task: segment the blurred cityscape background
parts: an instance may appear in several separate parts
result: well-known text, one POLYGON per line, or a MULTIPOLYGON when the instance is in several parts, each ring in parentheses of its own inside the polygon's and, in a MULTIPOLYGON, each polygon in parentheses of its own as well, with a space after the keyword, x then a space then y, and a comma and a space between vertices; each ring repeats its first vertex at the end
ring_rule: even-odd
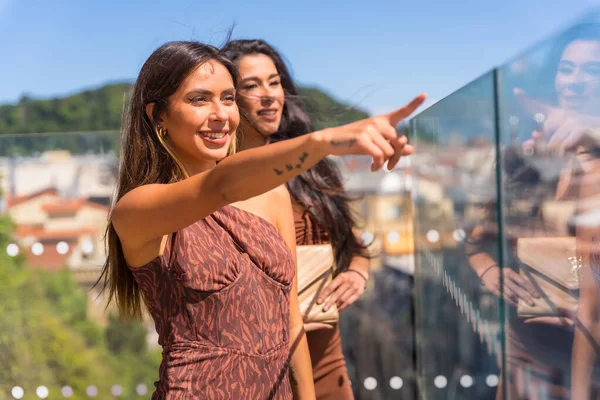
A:
MULTIPOLYGON (((496 28, 506 22, 510 6, 515 18, 515 32, 505 32, 508 43, 484 42, 486 53, 471 54, 463 70, 440 50, 448 38, 427 31, 422 45, 415 24, 402 15, 393 16, 398 24, 409 23, 416 35, 401 37, 379 25, 396 45, 386 49, 376 31, 367 34, 371 41, 341 45, 336 74, 349 81, 329 80, 328 56, 306 57, 295 49, 296 39, 281 39, 277 45, 291 60, 301 85, 301 95, 317 128, 347 123, 396 106, 422 90, 429 90, 432 99, 421 113, 399 128, 416 147, 416 155, 403 159, 396 171, 370 173, 370 160, 359 157, 336 158, 349 191, 357 198, 353 206, 361 220, 362 234, 381 254, 371 265, 371 277, 366 294, 341 316, 343 346, 356 399, 495 399, 505 355, 511 345, 505 335, 508 322, 503 303, 484 286, 468 262, 467 242, 476 227, 487 222, 499 233, 531 226, 540 203, 552 198, 558 176, 569 159, 565 156, 527 154, 522 145, 541 122, 538 114, 523 106, 514 95, 515 87, 538 99, 555 89, 548 67, 550 52, 574 24, 600 22, 595 12, 569 21, 565 15, 579 15, 590 3, 557 2, 537 28, 534 10, 519 16, 513 3, 491 5, 488 17, 496 28), (517 153, 539 177, 524 189, 516 186, 497 169, 497 161, 517 153), (409 75, 427 63, 411 54, 411 46, 425 47, 432 39, 439 41, 435 67, 431 63, 414 79, 409 75), (382 79, 364 75, 374 73, 389 49, 391 69, 382 79), (518 40, 526 22, 537 30, 525 40, 518 40), (487 218, 490 207, 502 210, 502 219, 487 218), (553 32, 549 39, 530 45, 553 32), (358 66, 350 66, 357 57, 361 59, 358 66), (354 59, 359 44, 366 44, 354 59), (318 60, 318 69, 307 65, 318 60)), ((136 75, 134 67, 167 35, 154 24, 159 33, 135 49, 135 58, 124 58, 127 69, 112 68, 110 76, 92 69, 120 63, 132 39, 127 37, 109 60, 92 57, 94 46, 90 45, 72 82, 58 71, 62 55, 88 40, 80 37, 65 44, 65 50, 48 53, 27 34, 18 46, 29 55, 16 54, 10 66, 1 67, 5 80, 0 109, 0 399, 75 398, 122 399, 149 398, 157 376, 161 353, 152 321, 147 317, 143 323, 122 323, 94 286, 105 258, 103 236, 117 172, 121 115, 133 81, 116 78, 121 74, 136 75), (11 82, 19 69, 28 78, 11 82)), ((11 20, 0 32, 25 22, 21 3, 0 0, 0 22, 11 20)), ((262 36, 266 31, 256 22, 256 10, 247 18, 237 9, 239 35, 262 36)), ((312 45, 336 54, 334 43, 346 40, 341 32, 332 39, 331 33, 318 31, 312 45)), ((319 3, 339 31, 360 19, 355 15, 335 19, 335 9, 319 3)), ((99 5, 79 6, 60 4, 46 10, 50 16, 63 9, 92 15, 99 5)), ((505 254, 504 241, 491 236, 484 244, 492 255, 505 254)), ((205 23, 206 15, 192 23, 186 19, 184 34, 203 41, 203 33, 188 30, 205 23)), ((466 39, 477 43, 482 21, 467 28, 466 39)), ((47 5, 22 2, 37 12, 31 23, 43 18, 47 5)), ((386 6, 402 13, 403 5, 382 4, 377 15, 384 15, 386 6)), ((473 21, 482 10, 475 5, 463 20, 473 21)), ((572 203, 553 209, 557 215, 572 212, 572 203)), ((86 36, 100 35, 93 25, 78 34, 86 36)), ((58 37, 61 27, 52 24, 36 29, 54 31, 58 37)), ((12 52, 16 48, 10 35, 1 39, 12 52)), ((297 15, 309 26, 313 13, 297 15)), ((445 18, 442 4, 432 19, 445 18)), ((229 26, 225 17, 210 26, 229 26)), ((182 4, 184 11, 204 5, 182 4)), ((422 15, 424 6, 406 13, 422 15)), ((97 14, 95 24, 105 25, 97 14)))

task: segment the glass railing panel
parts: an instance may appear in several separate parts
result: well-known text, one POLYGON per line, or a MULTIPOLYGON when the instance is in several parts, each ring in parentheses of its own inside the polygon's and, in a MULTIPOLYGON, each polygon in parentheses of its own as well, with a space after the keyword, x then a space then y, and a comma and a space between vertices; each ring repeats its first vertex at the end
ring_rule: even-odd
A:
POLYGON ((495 255, 500 252, 500 242, 487 232, 498 228, 493 221, 497 206, 494 86, 494 73, 489 73, 424 111, 411 121, 412 135, 416 150, 413 159, 414 185, 413 190, 416 274, 415 300, 416 306, 417 370, 420 394, 424 399, 478 399, 493 398, 498 381, 498 364, 503 358, 499 339, 502 331, 498 298, 482 287, 479 277, 490 264, 479 270, 473 265, 473 257, 483 249, 495 255), (490 225, 481 226, 484 216, 490 218, 490 225))

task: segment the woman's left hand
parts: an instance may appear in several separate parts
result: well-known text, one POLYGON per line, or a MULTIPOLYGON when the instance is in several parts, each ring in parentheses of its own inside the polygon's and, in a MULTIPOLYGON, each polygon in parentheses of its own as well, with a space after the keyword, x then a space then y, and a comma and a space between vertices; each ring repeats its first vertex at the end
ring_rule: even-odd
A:
POLYGON ((366 288, 366 283, 368 278, 364 276, 364 273, 350 268, 349 270, 338 274, 335 278, 323 291, 317 301, 318 305, 325 303, 323 310, 326 311, 335 303, 339 311, 342 311, 357 301, 364 292, 366 288))

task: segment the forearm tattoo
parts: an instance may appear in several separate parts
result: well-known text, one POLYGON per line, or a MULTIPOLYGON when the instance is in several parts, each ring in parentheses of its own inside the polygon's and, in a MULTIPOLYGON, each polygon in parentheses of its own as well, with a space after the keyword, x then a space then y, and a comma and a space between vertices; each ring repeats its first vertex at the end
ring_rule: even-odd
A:
MULTIPOLYGON (((305 162, 309 155, 308 153, 304 152, 298 157, 298 161, 295 165, 295 168, 300 169, 302 169, 305 162)), ((293 170, 294 168, 294 164, 286 163, 285 168, 288 172, 293 170)), ((274 172, 278 175, 282 175, 284 173, 284 169, 273 168, 274 172)))

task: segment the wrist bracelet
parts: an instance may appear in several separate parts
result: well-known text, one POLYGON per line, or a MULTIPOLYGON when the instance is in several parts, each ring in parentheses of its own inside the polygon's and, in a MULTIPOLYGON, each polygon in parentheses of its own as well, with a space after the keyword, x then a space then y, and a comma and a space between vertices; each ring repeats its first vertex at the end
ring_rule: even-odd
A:
POLYGON ((352 269, 349 269, 345 272, 353 272, 357 274, 366 281, 365 282, 365 284, 368 280, 368 278, 367 278, 361 273, 357 271, 352 269))
POLYGON ((479 276, 479 278, 482 282, 483 284, 483 276, 490 270, 495 267, 500 267, 496 264, 493 264, 485 269, 483 273, 479 276))

